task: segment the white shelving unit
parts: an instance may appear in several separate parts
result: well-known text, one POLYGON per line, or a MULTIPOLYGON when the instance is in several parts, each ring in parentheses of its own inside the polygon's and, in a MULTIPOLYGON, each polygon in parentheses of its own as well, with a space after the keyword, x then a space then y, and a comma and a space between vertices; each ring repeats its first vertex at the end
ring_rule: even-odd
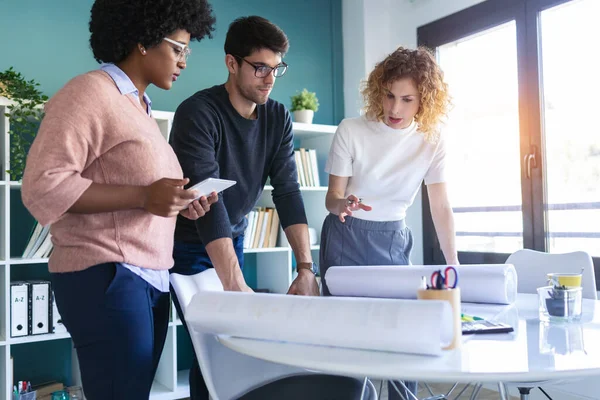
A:
MULTIPOLYGON (((9 122, 5 114, 9 111, 11 102, 0 96, 0 299, 0 377, 0 399, 11 399, 12 380, 11 346, 26 346, 32 343, 57 340, 71 340, 68 333, 55 334, 10 338, 10 296, 11 268, 30 268, 34 265, 47 264, 48 259, 22 259, 20 254, 10 254, 11 234, 11 191, 20 191, 20 182, 11 181, 5 171, 10 168, 9 161, 9 122)), ((178 370, 177 354, 178 342, 178 330, 182 329, 174 306, 172 306, 172 316, 163 352, 152 389, 150 399, 155 400, 181 399, 189 396, 188 370, 178 370)), ((250 258, 255 258, 257 287, 264 288, 276 293, 286 293, 293 278, 293 255, 290 248, 285 247, 258 249, 246 249, 245 254, 250 258)), ((296 147, 313 148, 317 150, 318 162, 321 182, 327 183, 323 168, 336 127, 327 125, 314 125, 294 123, 296 147)), ((302 189, 309 225, 316 229, 319 237, 323 220, 327 213, 325 206, 326 187, 310 187, 302 189)), ((153 115, 167 140, 171 128, 174 112, 153 111, 153 115)), ((271 195, 272 187, 266 186, 258 205, 263 206, 273 206, 271 195)), ((77 359, 71 351, 73 384, 79 383, 79 373, 77 359)), ((319 248, 318 244, 311 248, 313 252, 313 257, 317 262, 319 248)), ((70 356, 66 353, 65 360, 70 356)))

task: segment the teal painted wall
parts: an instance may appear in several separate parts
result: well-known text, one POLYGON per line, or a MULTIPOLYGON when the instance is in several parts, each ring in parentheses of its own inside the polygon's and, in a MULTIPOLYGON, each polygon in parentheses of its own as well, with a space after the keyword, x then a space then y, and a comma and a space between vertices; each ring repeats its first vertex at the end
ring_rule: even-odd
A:
MULTIPOLYGON (((213 39, 191 44, 193 52, 188 61, 188 66, 170 92, 153 87, 147 91, 153 100, 153 107, 158 110, 174 111, 179 104, 198 90, 224 82, 227 77, 224 61, 223 43, 229 25, 236 17, 253 14, 262 16, 279 25, 286 33, 290 41, 290 50, 284 60, 290 65, 287 74, 276 82, 272 97, 290 107, 290 95, 305 88, 316 92, 320 102, 320 108, 315 117, 314 123, 337 124, 343 117, 343 89, 341 9, 341 0, 211 0, 217 20, 213 39)), ((0 15, 0 71, 12 66, 28 79, 34 79, 39 82, 44 93, 51 96, 71 78, 87 71, 98 68, 90 50, 88 24, 92 0, 3 0, 0 15)))

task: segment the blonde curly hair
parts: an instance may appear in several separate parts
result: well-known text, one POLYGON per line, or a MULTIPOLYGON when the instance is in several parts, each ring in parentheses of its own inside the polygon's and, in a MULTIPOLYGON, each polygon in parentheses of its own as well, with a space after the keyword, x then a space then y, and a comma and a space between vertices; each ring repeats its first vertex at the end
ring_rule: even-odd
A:
POLYGON ((394 52, 390 54, 382 61, 377 63, 367 80, 362 83, 361 93, 365 104, 364 110, 368 119, 383 122, 384 115, 383 104, 383 98, 390 85, 397 80, 408 77, 412 78, 418 90, 420 98, 420 105, 415 119, 418 124, 418 129, 425 137, 428 142, 436 143, 439 138, 439 125, 447 114, 451 105, 451 101, 447 85, 443 79, 443 73, 437 64, 431 52, 422 46, 413 51, 403 47, 398 47, 394 52))

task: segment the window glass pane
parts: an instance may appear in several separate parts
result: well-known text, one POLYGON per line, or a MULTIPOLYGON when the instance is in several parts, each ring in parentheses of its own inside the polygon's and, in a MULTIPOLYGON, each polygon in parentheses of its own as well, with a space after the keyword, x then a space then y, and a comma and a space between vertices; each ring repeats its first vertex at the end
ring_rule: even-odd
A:
POLYGON ((450 201, 455 213, 457 236, 457 250, 462 251, 510 253, 523 247, 523 229, 520 166, 516 25, 513 21, 437 48, 437 56, 450 88, 454 105, 443 133, 448 135, 450 201))
POLYGON ((600 75, 599 71, 600 57, 596 49, 600 32, 598 20, 600 13, 600 0, 578 0, 543 11, 540 15, 541 35, 543 110, 543 126, 546 157, 546 187, 547 195, 545 205, 548 223, 547 238, 550 252, 565 252, 582 249, 595 256, 600 256, 600 125, 598 118, 600 107, 600 75))

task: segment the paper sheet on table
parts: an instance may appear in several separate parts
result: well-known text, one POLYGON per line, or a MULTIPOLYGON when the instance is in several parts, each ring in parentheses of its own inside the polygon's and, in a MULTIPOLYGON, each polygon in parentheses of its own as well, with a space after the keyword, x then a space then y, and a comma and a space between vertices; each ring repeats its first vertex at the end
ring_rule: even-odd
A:
MULTIPOLYGON (((354 266, 330 267, 327 271, 325 277, 329 291, 335 296, 349 296, 412 299, 416 298, 416 291, 420 284, 422 276, 426 276, 429 284, 432 272, 443 269, 447 266, 421 265, 408 265, 406 266, 354 266)), ((479 264, 456 266, 459 276, 458 285, 461 290, 461 300, 464 302, 506 304, 515 303, 517 291, 517 272, 512 264, 479 264)))
POLYGON ((362 349, 433 355, 442 355, 442 349, 452 340, 452 312, 448 302, 434 300, 426 301, 362 298, 312 297, 271 294, 230 292, 198 292, 186 309, 186 321, 193 331, 247 338, 362 349))

